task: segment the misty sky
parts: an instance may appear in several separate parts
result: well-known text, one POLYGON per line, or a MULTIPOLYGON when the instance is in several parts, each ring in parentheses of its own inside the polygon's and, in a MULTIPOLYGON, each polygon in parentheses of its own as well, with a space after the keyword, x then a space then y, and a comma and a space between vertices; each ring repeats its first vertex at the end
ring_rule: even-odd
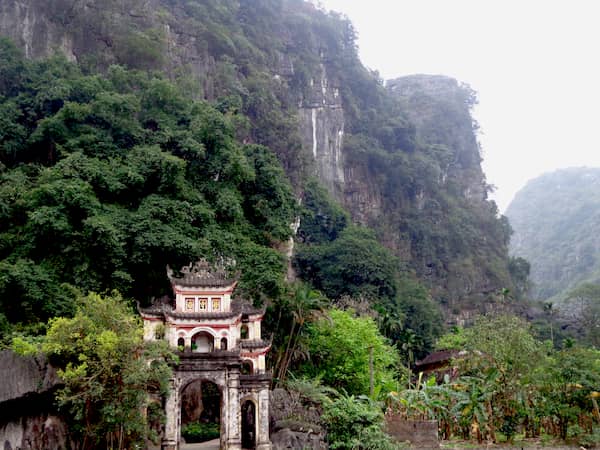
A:
POLYGON ((416 73, 445 74, 467 83, 478 92, 479 104, 474 112, 483 132, 479 137, 483 151, 483 167, 488 182, 498 188, 492 196, 502 212, 516 193, 529 179, 558 168, 578 166, 600 167, 598 112, 600 105, 600 61, 598 57, 600 40, 600 2, 591 0, 320 0, 324 8, 342 12, 350 18, 358 32, 361 59, 366 66, 379 71, 384 79, 416 73))

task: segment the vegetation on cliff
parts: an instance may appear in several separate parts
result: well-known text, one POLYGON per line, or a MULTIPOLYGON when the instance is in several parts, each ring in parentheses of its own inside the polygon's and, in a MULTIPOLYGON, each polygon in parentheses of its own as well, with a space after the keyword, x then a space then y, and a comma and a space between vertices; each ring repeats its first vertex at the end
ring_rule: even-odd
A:
MULTIPOLYGON (((272 365, 278 384, 291 374, 310 376, 347 394, 332 394, 324 413, 334 448, 390 448, 381 428, 381 400, 402 396, 398 412, 407 413, 407 402, 416 401, 415 410, 440 418, 453 434, 494 439, 502 433, 509 440, 516 428, 535 435, 543 426, 562 436, 582 419, 588 427, 598 369, 596 350, 574 349, 565 338, 563 351, 553 351, 555 329, 550 328, 550 346, 541 345, 521 321, 511 318, 484 320, 460 337, 445 337, 442 342, 457 342, 478 356, 462 367, 466 376, 453 385, 430 390, 435 404, 419 403, 434 385, 410 379, 407 368, 433 348, 443 330, 442 317, 459 316, 463 310, 506 309, 526 295, 530 266, 524 258, 507 258, 510 226, 488 199, 471 109, 477 99, 472 89, 445 77, 408 77, 385 85, 359 62, 354 31, 348 20, 299 0, 186 1, 148 0, 147 14, 137 14, 143 3, 137 0, 87 2, 54 0, 39 4, 49 26, 62 27, 77 64, 59 56, 27 61, 10 42, 0 39, 0 336, 5 340, 17 333, 45 334, 46 350, 60 360, 68 385, 61 398, 79 419, 94 420, 97 430, 84 423, 79 435, 109 443, 129 432, 133 441, 145 434, 143 429, 120 430, 111 427, 140 405, 138 394, 151 381, 133 376, 123 380, 106 357, 136 370, 140 361, 125 356, 142 352, 131 316, 123 319, 128 335, 114 337, 114 323, 97 317, 90 301, 107 306, 106 294, 116 297, 118 311, 169 293, 165 265, 180 267, 203 256, 234 258, 242 275, 237 293, 267 306, 264 331, 273 333, 272 365), (343 110, 342 183, 328 193, 325 181, 309 177, 317 164, 300 132, 301 109, 326 108, 319 94, 328 88, 337 101, 332 107, 343 110), (294 284, 285 283, 286 261, 280 250, 300 217, 292 269, 300 279, 294 284), (120 387, 126 386, 129 411, 114 405, 120 387), (372 399, 368 377, 372 358, 374 383, 372 399), (88 372, 93 360, 98 378, 88 372), (528 373, 523 362, 536 364, 528 373), (77 330, 85 339, 73 342, 77 330)), ((572 298, 595 315, 597 294, 592 288, 573 291, 572 298)), ((595 344, 599 336, 591 332, 582 337, 595 344)), ((158 370, 154 388, 165 373, 158 370)))
MULTIPOLYGON (((237 140, 265 145, 276 153, 297 194, 303 195, 306 178, 319 164, 313 160, 314 132, 304 137, 301 130, 311 112, 342 110, 342 126, 318 144, 324 148, 334 147, 343 138, 336 169, 344 174, 344 183, 325 180, 337 200, 351 213, 351 219, 375 230, 378 239, 398 258, 401 272, 408 266, 449 314, 458 315, 465 308, 477 310, 484 303, 496 300, 503 287, 514 291, 506 253, 508 227, 505 220, 498 218, 494 204, 486 200, 486 188, 470 107, 477 101, 473 90, 445 77, 411 77, 390 82, 387 90, 376 72, 368 71, 358 59, 355 30, 345 17, 324 11, 309 2, 294 0, 191 1, 161 0, 127 0, 118 4, 108 0, 94 2, 53 0, 49 2, 31 0, 30 7, 37 20, 31 36, 45 36, 79 62, 86 72, 106 71, 114 63, 130 68, 162 71, 185 87, 186 94, 207 100, 231 119, 237 140)), ((42 56, 53 47, 21 43, 35 56, 42 56)), ((25 42, 28 38, 7 19, 8 33, 25 42)))
POLYGON ((33 323, 73 311, 74 288, 104 292, 114 289, 142 301, 168 293, 165 264, 179 267, 204 255, 224 254, 235 258, 244 275, 239 289, 257 301, 279 296, 283 288, 284 260, 272 245, 289 237, 296 207, 291 188, 276 158, 268 149, 255 145, 243 145, 236 141, 232 118, 203 102, 190 100, 176 87, 159 76, 112 67, 105 75, 83 75, 77 66, 60 58, 37 62, 24 61, 7 41, 1 41, 0 62, 5 78, 13 80, 0 91, 0 120, 4 124, 0 137, 2 171, 0 184, 1 218, 0 302, 2 315, 9 323, 33 323))

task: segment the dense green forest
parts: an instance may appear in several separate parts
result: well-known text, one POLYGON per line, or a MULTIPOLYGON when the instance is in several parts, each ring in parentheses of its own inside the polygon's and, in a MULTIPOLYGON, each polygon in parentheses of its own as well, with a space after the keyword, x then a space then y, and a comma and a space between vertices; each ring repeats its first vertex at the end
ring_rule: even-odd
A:
MULTIPOLYGON (((269 357, 275 385, 287 387, 321 412, 331 448, 395 449, 382 427, 384 411, 415 419, 437 418, 444 436, 503 442, 526 437, 571 439, 586 446, 598 436, 598 336, 592 323, 572 333, 560 329, 551 305, 538 314, 535 329, 509 313, 527 309, 530 263, 507 253, 511 228, 488 197, 472 109, 477 100, 474 90, 446 77, 415 76, 384 83, 358 60, 355 31, 348 20, 299 0, 208 1, 142 0, 87 2, 30 0, 40 22, 70 42, 70 48, 29 45, 0 38, 0 344, 28 354, 43 350, 57 365, 66 384, 56 396, 62 412, 72 419, 74 435, 88 446, 132 446, 153 435, 149 422, 162 419, 146 402, 143 392, 164 393, 173 349, 143 344, 134 307, 171 294, 165 266, 180 267, 200 258, 231 258, 242 277, 235 294, 267 308, 264 327, 273 344, 269 357), (331 180, 311 150, 318 146, 315 124, 307 141, 304 119, 322 113, 340 140, 342 178, 331 180), (415 362, 434 350, 466 350, 470 356, 453 361, 461 377, 424 380, 412 372, 415 362), (468 318, 474 327, 446 329, 447 324, 468 318), (284 257, 292 237, 294 257, 284 257)), ((570 293, 587 317, 595 317, 597 292, 589 285, 570 293)))
POLYGON ((469 113, 477 100, 474 90, 446 77, 407 77, 384 85, 378 74, 365 68, 358 57, 354 27, 345 17, 324 11, 309 2, 298 0, 207 1, 137 0, 95 2, 93 7, 81 0, 27 0, 27 10, 33 20, 31 35, 24 35, 18 25, 18 5, 6 4, 2 32, 9 36, 32 57, 46 57, 58 48, 88 73, 105 73, 114 64, 132 69, 159 71, 184 89, 188 97, 207 100, 220 111, 231 116, 237 141, 260 144, 273 150, 283 167, 296 195, 303 199, 308 176, 316 174, 334 200, 350 213, 350 220, 375 230, 376 238, 396 256, 398 272, 411 271, 441 306, 449 321, 460 316, 464 310, 479 311, 491 308, 501 297, 502 288, 512 290, 515 298, 520 295, 509 267, 507 252, 509 226, 486 196, 488 188, 480 166, 480 150, 476 138, 477 126, 469 113))

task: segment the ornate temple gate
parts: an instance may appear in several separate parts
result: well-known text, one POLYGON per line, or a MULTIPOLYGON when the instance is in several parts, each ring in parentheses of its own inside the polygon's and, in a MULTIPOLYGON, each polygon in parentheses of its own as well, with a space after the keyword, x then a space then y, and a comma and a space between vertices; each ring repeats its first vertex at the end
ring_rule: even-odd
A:
POLYGON ((240 353, 223 351, 205 355, 201 358, 192 353, 180 356, 180 362, 174 369, 174 376, 171 381, 169 392, 165 406, 166 418, 165 432, 161 448, 165 450, 178 450, 181 436, 181 402, 182 394, 186 386, 196 380, 205 380, 215 383, 221 391, 220 423, 221 427, 220 444, 221 449, 242 450, 242 404, 250 399, 254 404, 256 413, 255 450, 267 450, 272 448, 269 438, 269 393, 270 375, 240 375, 240 353))
POLYGON ((232 299, 232 293, 237 283, 237 277, 229 278, 222 267, 213 268, 203 260, 195 264, 183 268, 177 276, 168 268, 168 273, 175 295, 174 301, 164 299, 148 308, 139 308, 144 322, 144 340, 166 339, 171 347, 178 350, 179 362, 173 366, 173 375, 165 405, 166 423, 161 446, 162 450, 178 450, 181 437, 181 406, 183 393, 186 387, 195 381, 210 381, 218 387, 221 395, 220 416, 220 450, 240 450, 244 448, 260 450, 270 450, 269 429, 269 389, 271 376, 265 369, 265 355, 270 348, 270 343, 261 338, 261 323, 265 309, 256 309, 248 302, 241 299, 232 299))

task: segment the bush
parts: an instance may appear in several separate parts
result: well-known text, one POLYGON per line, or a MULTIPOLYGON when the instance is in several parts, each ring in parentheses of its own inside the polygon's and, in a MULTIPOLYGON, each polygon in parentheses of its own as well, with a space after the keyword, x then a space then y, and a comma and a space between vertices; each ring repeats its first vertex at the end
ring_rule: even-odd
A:
POLYGON ((220 437, 220 429, 219 424, 213 423, 191 423, 182 427, 182 435, 187 443, 197 443, 206 441, 216 439, 220 437))
POLYGON ((326 404, 323 418, 326 424, 328 432, 329 448, 344 450, 348 449, 367 450, 391 450, 399 448, 383 430, 384 416, 378 404, 365 396, 348 396, 342 395, 337 399, 326 404))

